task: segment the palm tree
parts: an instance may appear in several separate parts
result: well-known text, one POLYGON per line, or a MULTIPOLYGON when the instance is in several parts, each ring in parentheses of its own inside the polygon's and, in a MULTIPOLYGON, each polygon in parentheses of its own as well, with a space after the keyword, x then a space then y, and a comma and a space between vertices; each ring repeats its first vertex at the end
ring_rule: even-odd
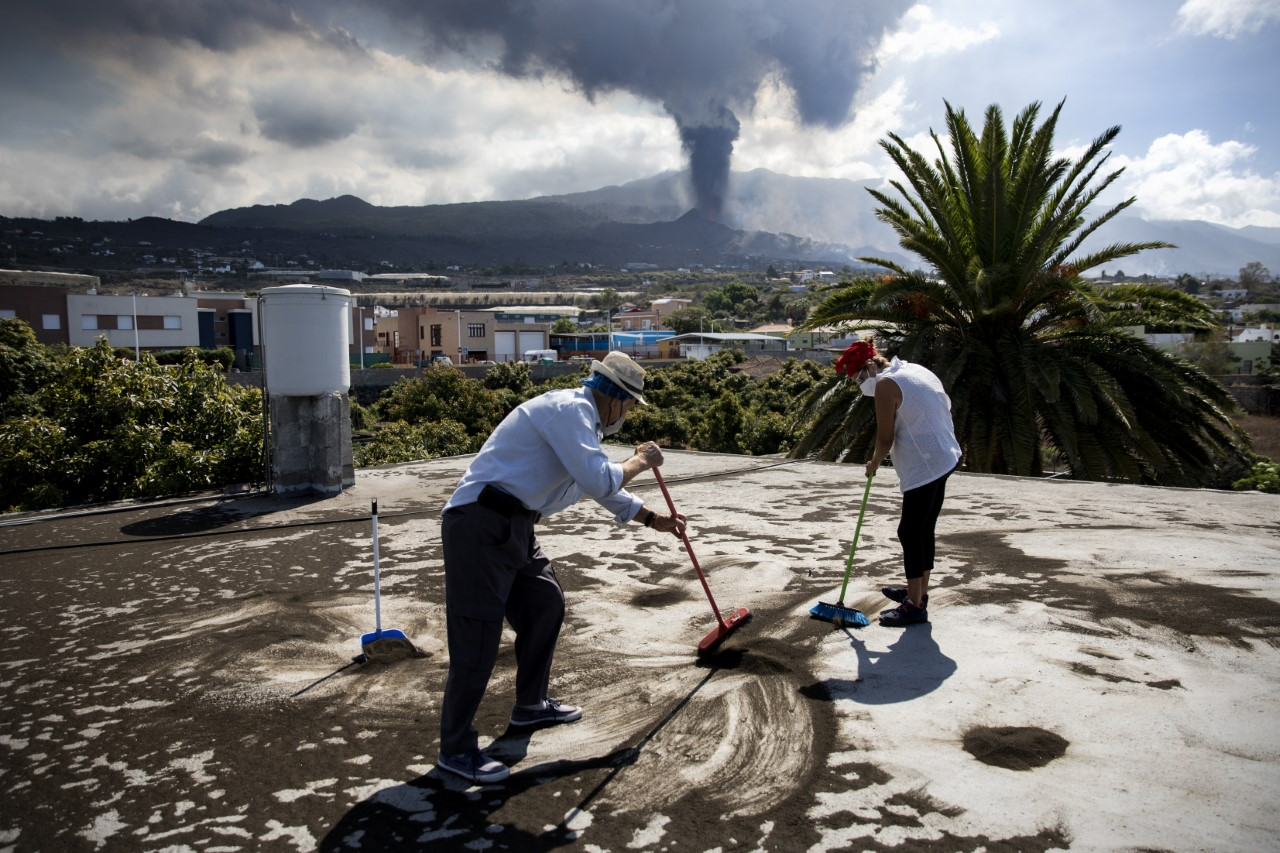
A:
MULTIPOLYGON (((967 470, 1031 476, 1043 474, 1050 458, 1065 464, 1072 477, 1198 486, 1222 482, 1232 466, 1243 466, 1248 439, 1229 417, 1236 405, 1225 388, 1184 359, 1151 346, 1128 330, 1139 325, 1207 332, 1216 325, 1210 310, 1192 296, 1156 285, 1095 286, 1082 276, 1087 270, 1145 250, 1173 247, 1165 242, 1119 243, 1077 256, 1081 244, 1136 200, 1130 197, 1088 222, 1084 212, 1123 171, 1099 175, 1119 127, 1107 129, 1075 162, 1052 154, 1053 135, 1062 104, 1038 127, 1039 103, 1026 107, 1007 132, 999 106, 988 107, 980 138, 964 116, 947 103, 950 150, 932 133, 939 158, 931 164, 894 133, 880 143, 907 179, 890 183, 901 199, 873 189, 878 218, 894 228, 903 247, 924 259, 926 272, 910 271, 887 259, 862 258, 890 270, 883 278, 846 281, 829 289, 806 322, 806 327, 841 325, 873 329, 880 349, 931 367, 947 387, 967 470)), ((861 462, 874 443, 874 411, 848 382, 834 379, 815 389, 802 403, 800 417, 809 427, 791 455, 861 462)))

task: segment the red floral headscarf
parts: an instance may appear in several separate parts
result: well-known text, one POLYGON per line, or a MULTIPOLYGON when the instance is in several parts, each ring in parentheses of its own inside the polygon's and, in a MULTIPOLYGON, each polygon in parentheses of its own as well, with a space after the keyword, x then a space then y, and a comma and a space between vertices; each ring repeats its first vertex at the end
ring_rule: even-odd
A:
POLYGON ((838 373, 843 372, 850 377, 854 377, 871 358, 877 355, 877 351, 871 342, 859 340, 852 343, 835 361, 835 368, 838 373))

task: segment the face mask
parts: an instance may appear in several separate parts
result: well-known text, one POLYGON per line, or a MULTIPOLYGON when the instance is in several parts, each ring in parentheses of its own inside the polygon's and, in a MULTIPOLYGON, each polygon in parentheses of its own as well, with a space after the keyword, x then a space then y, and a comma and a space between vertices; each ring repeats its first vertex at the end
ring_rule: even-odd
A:
POLYGON ((624 407, 623 412, 616 420, 609 424, 602 426, 601 431, 603 437, 607 437, 616 434, 622 427, 625 420, 626 413, 624 407))
POLYGON ((870 376, 862 382, 859 386, 862 394, 869 397, 874 396, 875 388, 877 380, 877 376, 870 376))

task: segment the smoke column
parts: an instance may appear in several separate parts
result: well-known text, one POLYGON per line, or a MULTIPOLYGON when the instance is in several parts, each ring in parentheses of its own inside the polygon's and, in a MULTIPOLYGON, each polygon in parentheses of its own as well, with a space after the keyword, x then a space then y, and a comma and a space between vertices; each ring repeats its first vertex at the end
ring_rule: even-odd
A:
POLYGON ((760 83, 774 75, 792 89, 801 122, 834 127, 846 122, 861 80, 872 68, 872 54, 881 37, 912 4, 909 0, 638 0, 433 0, 381 0, 380 5, 401 28, 416 27, 426 41, 428 57, 446 54, 486 63, 513 77, 568 77, 588 98, 617 89, 660 102, 675 121, 688 161, 698 210, 706 217, 720 221, 727 192, 731 160, 740 125, 738 115, 752 110, 760 83))

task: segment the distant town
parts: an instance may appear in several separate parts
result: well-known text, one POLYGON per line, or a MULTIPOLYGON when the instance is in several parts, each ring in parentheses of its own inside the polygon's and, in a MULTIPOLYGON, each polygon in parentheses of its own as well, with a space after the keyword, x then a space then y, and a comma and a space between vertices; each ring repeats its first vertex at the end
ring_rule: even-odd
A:
MULTIPOLYGON (((608 267, 571 259, 541 267, 518 263, 485 266, 450 264, 430 269, 383 258, 350 268, 324 266, 333 253, 263 254, 255 239, 204 247, 189 246, 191 225, 173 245, 110 235, 137 223, 90 223, 64 217, 31 229, 6 219, 0 241, 0 316, 26 320, 42 343, 89 347, 100 339, 123 349, 158 351, 191 347, 232 349, 235 371, 253 371, 262 364, 256 295, 264 288, 295 284, 328 286, 351 295, 350 353, 352 366, 493 363, 527 359, 566 361, 600 356, 610 349, 622 349, 639 358, 703 358, 727 346, 758 354, 827 360, 857 329, 800 329, 816 294, 826 285, 876 271, 871 267, 809 265, 797 260, 738 258, 710 265, 665 267, 645 260, 608 267)), ((1126 276, 1122 269, 1102 272, 1098 286, 1136 282, 1157 284, 1192 294, 1214 308, 1223 325, 1211 339, 1172 329, 1133 329, 1154 344, 1195 354, 1210 373, 1248 375, 1272 370, 1272 347, 1280 343, 1280 285, 1267 267, 1255 262, 1244 266, 1236 278, 1126 276)))

